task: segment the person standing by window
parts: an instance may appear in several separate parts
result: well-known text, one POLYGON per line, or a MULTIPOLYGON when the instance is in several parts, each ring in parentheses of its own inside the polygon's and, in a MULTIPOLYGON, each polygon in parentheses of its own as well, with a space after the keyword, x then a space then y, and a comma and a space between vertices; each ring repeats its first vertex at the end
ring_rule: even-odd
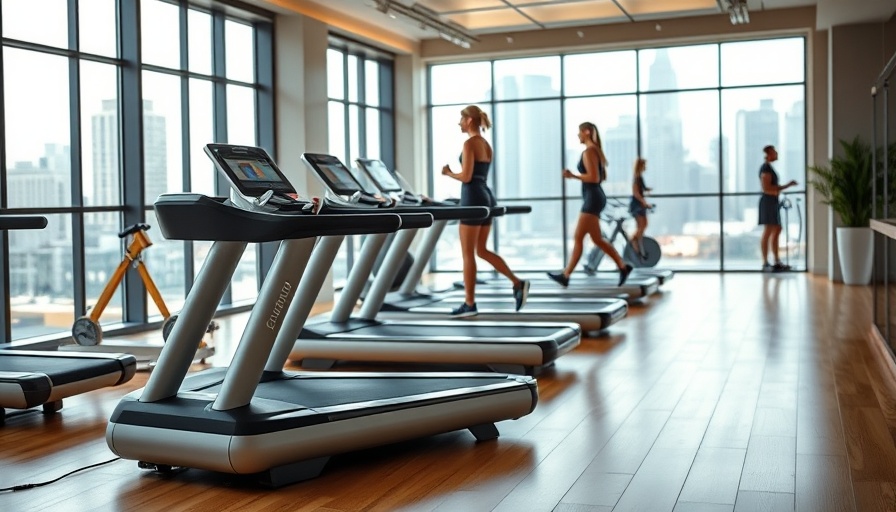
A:
POLYGON ((781 263, 779 255, 779 237, 782 230, 780 215, 779 195, 784 190, 796 185, 797 181, 793 180, 784 185, 779 185, 779 176, 770 164, 778 159, 778 154, 774 145, 768 145, 763 148, 765 160, 759 171, 759 175, 762 192, 759 204, 759 224, 764 226, 761 242, 761 252, 763 261, 762 272, 777 272, 789 270, 790 267, 781 263), (774 258, 775 264, 769 264, 768 258, 770 250, 774 258))
MULTIPOLYGON (((482 131, 492 127, 488 117, 478 106, 472 105, 461 110, 460 129, 469 136, 464 143, 460 159, 461 168, 460 172, 454 173, 447 164, 442 169, 442 174, 462 182, 460 206, 481 206, 492 207, 496 206, 495 196, 487 184, 488 173, 491 167, 493 154, 491 146, 482 136, 482 131)), ((450 314, 455 317, 466 317, 478 314, 475 299, 475 290, 477 269, 476 262, 477 255, 493 266, 499 272, 512 282, 516 309, 518 311, 525 305, 530 285, 529 281, 519 279, 512 271, 501 256, 487 248, 492 221, 490 217, 482 220, 460 221, 460 237, 463 259, 463 277, 466 301, 450 314)))

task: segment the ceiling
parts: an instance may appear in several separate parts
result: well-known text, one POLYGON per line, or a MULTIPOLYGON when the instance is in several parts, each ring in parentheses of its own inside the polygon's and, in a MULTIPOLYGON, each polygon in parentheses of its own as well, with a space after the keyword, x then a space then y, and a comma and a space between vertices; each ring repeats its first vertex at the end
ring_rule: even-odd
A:
MULTIPOLYGON (((457 23, 474 35, 550 28, 661 20, 679 17, 698 16, 727 16, 722 6, 727 4, 727 0, 415 0, 391 0, 409 6, 416 3, 435 12, 440 20, 457 23)), ((888 20, 896 10, 896 0, 747 0, 750 12, 756 12, 798 7, 817 6, 817 28, 824 29, 837 25, 888 20)), ((438 33, 402 17, 392 17, 376 9, 376 0, 293 0, 293 3, 316 5, 375 26, 402 37, 417 41, 439 37, 438 33)))

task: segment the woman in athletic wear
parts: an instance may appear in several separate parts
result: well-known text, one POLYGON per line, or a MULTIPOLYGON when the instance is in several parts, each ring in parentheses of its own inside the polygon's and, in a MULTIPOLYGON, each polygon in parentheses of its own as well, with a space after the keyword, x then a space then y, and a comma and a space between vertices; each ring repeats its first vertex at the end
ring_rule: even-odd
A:
POLYGON ((578 174, 566 169, 562 170, 564 178, 581 180, 582 184, 583 205, 579 215, 574 235, 574 246, 568 264, 562 272, 549 272, 548 276, 564 287, 568 286, 570 276, 577 265, 583 251, 584 237, 589 234, 594 243, 606 254, 612 258, 620 271, 619 287, 625 282, 632 270, 632 266, 625 263, 613 246, 603 238, 600 226, 600 213, 606 205, 606 197, 601 185, 602 181, 606 179, 606 169, 607 161, 602 149, 598 128, 592 123, 586 122, 579 125, 578 135, 580 142, 586 146, 577 165, 578 174))
POLYGON ((637 158, 634 165, 634 175, 632 189, 632 194, 629 207, 629 211, 636 221, 637 228, 630 239, 633 248, 637 256, 642 258, 640 242, 643 237, 648 224, 647 213, 651 206, 647 201, 645 195, 653 189, 646 186, 643 175, 646 170, 646 160, 642 158, 637 158))
MULTIPOLYGON (((442 174, 462 182, 460 205, 496 207, 496 198, 486 183, 493 156, 491 145, 482 137, 482 131, 492 127, 488 117, 479 107, 472 105, 462 109, 459 124, 461 131, 467 134, 468 138, 464 143, 460 159, 461 171, 454 173, 447 164, 442 169, 442 174)), ((498 254, 489 250, 486 246, 491 229, 491 218, 462 222, 460 226, 460 239, 463 257, 463 276, 465 291, 465 302, 452 312, 452 316, 459 317, 475 316, 478 312, 475 301, 476 269, 476 255, 482 258, 513 283, 513 294, 518 312, 523 306, 528 296, 529 282, 518 278, 498 254)))
POLYGON ((779 177, 770 164, 778 159, 778 154, 774 145, 768 145, 763 148, 765 160, 759 171, 762 193, 759 204, 759 224, 764 226, 761 242, 761 252, 763 260, 762 271, 772 271, 776 272, 788 270, 791 268, 781 263, 779 255, 779 236, 782 230, 779 207, 779 196, 780 192, 797 184, 793 179, 785 185, 779 185, 779 177), (773 266, 768 263, 768 254, 770 249, 773 254, 775 262, 773 266))

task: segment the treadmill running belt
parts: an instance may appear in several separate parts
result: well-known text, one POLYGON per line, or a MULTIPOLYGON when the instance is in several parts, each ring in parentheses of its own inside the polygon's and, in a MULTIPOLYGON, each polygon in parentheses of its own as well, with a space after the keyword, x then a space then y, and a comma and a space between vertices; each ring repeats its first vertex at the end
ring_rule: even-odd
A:
MULTIPOLYGON (((348 336, 363 334, 385 338, 392 337, 418 337, 430 335, 436 337, 442 336, 486 338, 530 338, 534 337, 543 338, 553 338, 559 331, 564 332, 556 327, 521 327, 517 330, 512 329, 512 324, 500 326, 478 326, 474 324, 457 322, 458 325, 447 326, 441 325, 436 326, 410 325, 388 323, 363 327, 343 333, 348 336)), ((339 337, 343 334, 336 334, 335 337, 339 337)), ((423 339, 419 341, 427 341, 423 339)))
MULTIPOLYGON (((465 387, 478 387, 490 384, 501 384, 509 382, 504 374, 479 378, 446 379, 432 378, 380 378, 370 379, 362 377, 356 378, 323 379, 302 377, 295 377, 285 380, 277 380, 275 385, 259 384, 256 397, 298 404, 308 408, 317 408, 345 404, 381 400, 391 400, 399 397, 453 390, 465 387)), ((215 393, 219 390, 217 386, 208 390, 215 393)))
MULTIPOLYGON (((547 311, 560 314, 597 314, 603 312, 611 303, 595 301, 578 302, 570 300, 562 301, 541 301, 530 299, 524 308, 518 312, 522 315, 530 313, 547 311)), ((490 300, 486 298, 478 298, 477 303, 478 309, 481 314, 490 311, 500 311, 515 312, 515 303, 511 300, 490 300)), ((459 301, 444 300, 427 306, 420 306, 420 310, 430 310, 434 308, 447 309, 453 305, 458 305, 459 301)))
POLYGON ((100 359, 45 357, 30 355, 22 355, 0 352, 0 371, 30 373, 39 373, 46 374, 51 380, 54 386, 58 386, 89 379, 95 377, 122 371, 122 363, 116 359, 100 359))

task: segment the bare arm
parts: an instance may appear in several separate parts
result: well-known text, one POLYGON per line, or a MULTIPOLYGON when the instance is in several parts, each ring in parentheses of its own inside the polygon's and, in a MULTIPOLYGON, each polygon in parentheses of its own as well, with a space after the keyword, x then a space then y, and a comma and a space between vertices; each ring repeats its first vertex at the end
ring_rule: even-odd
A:
POLYGON ((585 174, 574 173, 568 169, 564 169, 563 176, 570 179, 577 179, 586 183, 599 183, 600 181, 598 162, 598 155, 597 151, 589 148, 582 154, 583 164, 586 170, 585 174))
POLYGON ((474 151, 469 139, 464 144, 462 152, 461 163, 461 171, 457 173, 451 171, 449 166, 445 165, 442 170, 442 174, 462 182, 463 183, 469 183, 472 178, 475 158, 474 151))

